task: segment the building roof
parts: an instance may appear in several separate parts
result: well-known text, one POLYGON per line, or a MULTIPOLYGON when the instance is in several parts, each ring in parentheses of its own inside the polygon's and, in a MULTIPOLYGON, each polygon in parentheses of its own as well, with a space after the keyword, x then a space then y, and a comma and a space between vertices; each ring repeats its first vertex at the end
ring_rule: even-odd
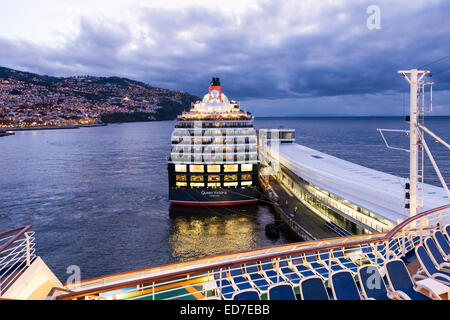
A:
MULTIPOLYGON (((404 178, 365 167, 321 152, 298 144, 279 144, 280 163, 303 179, 335 195, 396 224, 409 217, 409 209, 405 209, 405 183, 409 181, 404 178)), ((450 202, 443 188, 424 183, 424 195, 423 208, 418 208, 418 212, 420 212, 447 204, 450 202)))

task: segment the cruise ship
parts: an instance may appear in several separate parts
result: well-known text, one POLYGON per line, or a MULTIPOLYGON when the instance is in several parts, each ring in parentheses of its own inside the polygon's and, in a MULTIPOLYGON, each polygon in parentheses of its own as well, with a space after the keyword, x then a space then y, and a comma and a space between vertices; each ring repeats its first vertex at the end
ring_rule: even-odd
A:
POLYGON ((177 123, 172 135, 172 149, 168 163, 169 199, 172 204, 185 205, 234 205, 254 203, 258 201, 259 194, 258 187, 258 171, 257 136, 253 126, 253 116, 240 108, 239 103, 229 99, 222 91, 219 78, 213 77, 208 92, 201 101, 197 101, 188 112, 183 112, 177 119, 177 123))

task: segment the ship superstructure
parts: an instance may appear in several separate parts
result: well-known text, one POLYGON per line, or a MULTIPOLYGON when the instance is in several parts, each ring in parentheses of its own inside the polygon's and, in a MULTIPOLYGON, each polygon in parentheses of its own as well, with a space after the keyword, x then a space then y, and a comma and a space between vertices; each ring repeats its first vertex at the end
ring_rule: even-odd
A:
POLYGON ((178 118, 172 137, 172 149, 168 164, 169 186, 169 199, 173 204, 196 205, 229 205, 253 203, 258 201, 258 168, 257 139, 256 132, 253 127, 253 116, 248 112, 241 110, 238 103, 229 99, 222 91, 219 78, 213 78, 208 92, 201 101, 197 101, 188 112, 183 112, 178 118))

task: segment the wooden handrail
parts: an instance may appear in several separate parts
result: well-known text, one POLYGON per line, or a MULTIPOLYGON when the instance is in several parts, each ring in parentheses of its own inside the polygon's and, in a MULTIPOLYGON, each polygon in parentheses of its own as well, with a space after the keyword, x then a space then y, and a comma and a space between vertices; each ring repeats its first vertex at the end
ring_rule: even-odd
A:
MULTIPOLYGON (((187 271, 183 270, 173 272, 162 275, 146 277, 140 279, 127 281, 116 284, 106 285, 92 289, 88 289, 58 296, 55 300, 64 300, 73 299, 84 296, 96 294, 107 291, 135 286, 141 284, 167 280, 178 276, 195 274, 221 268, 228 267, 270 259, 302 254, 317 251, 334 249, 335 248, 349 247, 377 242, 389 241, 405 226, 411 222, 438 211, 450 208, 450 204, 428 210, 405 220, 388 233, 382 233, 377 237, 362 241, 360 240, 353 241, 343 244, 342 243, 304 248, 282 253, 275 253, 265 254, 249 258, 238 259, 232 262, 221 262, 191 269, 187 271)), ((310 242, 316 242, 331 241, 336 239, 349 238, 351 237, 343 237, 341 238, 335 238, 312 241, 310 242)), ((207 259, 206 257, 198 260, 207 259)), ((354 238, 359 236, 350 236, 354 238)), ((253 250, 243 251, 248 252, 253 250)), ((161 268, 162 266, 157 267, 161 268)))
POLYGON ((16 235, 3 245, 0 248, 0 253, 2 252, 13 243, 17 240, 26 232, 31 229, 32 226, 30 225, 24 227, 11 230, 0 234, 0 237, 2 237, 5 235, 19 231, 16 235))

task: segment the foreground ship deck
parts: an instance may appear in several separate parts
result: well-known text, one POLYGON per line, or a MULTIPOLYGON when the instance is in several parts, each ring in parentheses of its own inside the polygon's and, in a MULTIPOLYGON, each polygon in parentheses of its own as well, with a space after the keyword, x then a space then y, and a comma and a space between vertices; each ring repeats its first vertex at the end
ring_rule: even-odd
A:
POLYGON ((79 282, 63 286, 34 252, 34 236, 29 227, 14 230, 1 234, 1 297, 8 299, 52 299, 60 300, 83 299, 106 300, 123 299, 175 300, 230 299, 306 299, 310 297, 336 299, 448 299, 450 276, 443 261, 449 261, 450 233, 450 204, 421 213, 401 223, 388 233, 352 236, 297 243, 211 257, 108 276, 79 282), (374 272, 380 273, 381 295, 376 296, 362 279, 374 272), (354 297, 347 293, 353 291, 354 297))

